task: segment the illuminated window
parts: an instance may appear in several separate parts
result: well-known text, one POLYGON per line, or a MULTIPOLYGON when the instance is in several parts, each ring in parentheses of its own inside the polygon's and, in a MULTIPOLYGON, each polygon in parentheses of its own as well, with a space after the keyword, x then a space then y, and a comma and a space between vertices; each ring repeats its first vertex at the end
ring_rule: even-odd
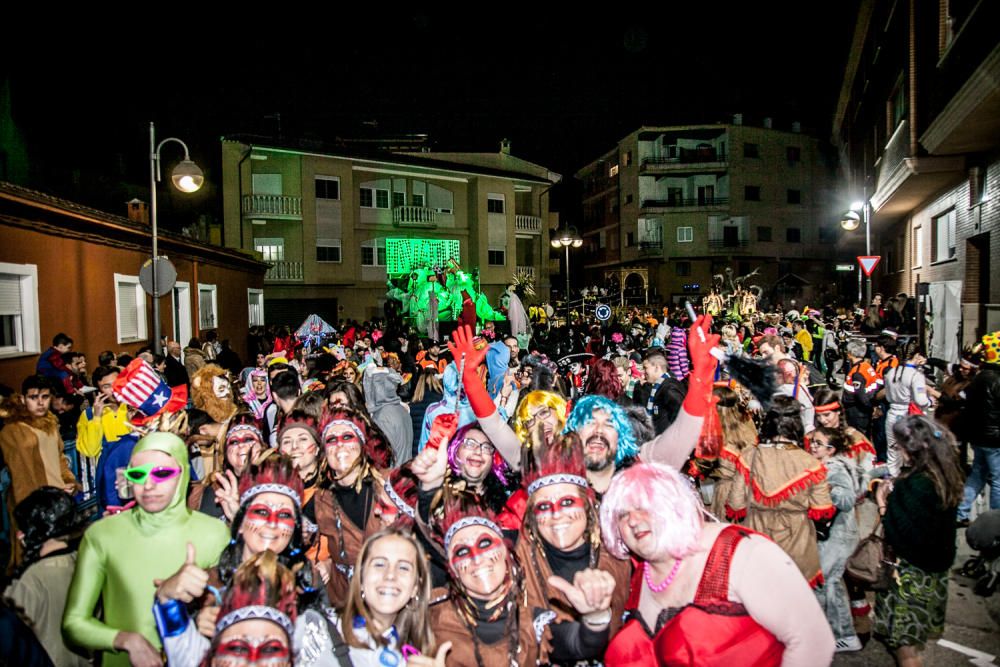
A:
POLYGON ((609 177, 613 177, 618 175, 619 171, 619 165, 615 164, 610 167, 609 172, 609 177))
POLYGON ((687 226, 683 227, 677 227, 677 243, 688 243, 693 241, 693 227, 687 226))

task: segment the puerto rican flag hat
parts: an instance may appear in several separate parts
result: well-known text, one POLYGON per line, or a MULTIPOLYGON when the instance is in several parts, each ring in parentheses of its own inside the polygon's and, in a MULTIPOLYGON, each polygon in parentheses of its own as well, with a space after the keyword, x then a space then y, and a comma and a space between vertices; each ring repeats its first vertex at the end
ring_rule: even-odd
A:
POLYGON ((136 358, 119 374, 113 385, 113 392, 116 399, 138 410, 141 414, 132 419, 133 423, 142 424, 164 412, 172 412, 183 409, 187 403, 187 386, 169 387, 160 375, 144 359, 136 358))

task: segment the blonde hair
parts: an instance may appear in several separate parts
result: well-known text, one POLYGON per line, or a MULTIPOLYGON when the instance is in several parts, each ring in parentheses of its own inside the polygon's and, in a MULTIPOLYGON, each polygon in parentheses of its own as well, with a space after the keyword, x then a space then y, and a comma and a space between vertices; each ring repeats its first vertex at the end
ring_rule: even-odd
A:
POLYGON ((555 414, 557 422, 556 433, 562 432, 566 421, 567 401, 557 394, 547 391, 537 390, 529 393, 522 398, 518 405, 515 417, 514 430, 521 442, 527 442, 529 435, 529 430, 525 423, 531 418, 531 409, 543 406, 550 408, 555 414))
MULTIPOLYGON (((352 647, 367 649, 371 647, 356 636, 353 629, 353 621, 356 616, 362 617, 367 627, 372 627, 372 616, 362 595, 362 581, 372 545, 384 537, 394 536, 406 540, 414 547, 416 556, 414 565, 417 576, 416 595, 396 614, 395 625, 399 645, 409 644, 424 654, 431 654, 435 648, 435 641, 431 627, 428 606, 431 590, 431 579, 428 561, 424 550, 413 534, 396 526, 389 526, 369 536, 362 546, 357 558, 357 567, 350 581, 347 599, 342 615, 341 632, 345 642, 352 647)), ((369 632, 370 639, 383 647, 387 642, 377 632, 369 632)))

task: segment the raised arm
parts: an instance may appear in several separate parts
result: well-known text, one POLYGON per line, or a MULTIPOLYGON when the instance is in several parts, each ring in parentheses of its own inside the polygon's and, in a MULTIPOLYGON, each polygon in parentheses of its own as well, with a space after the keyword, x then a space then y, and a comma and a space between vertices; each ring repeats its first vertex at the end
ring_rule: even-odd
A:
POLYGON ((705 417, 710 409, 715 409, 712 399, 713 384, 717 361, 710 351, 719 343, 720 335, 710 333, 712 317, 705 315, 696 319, 689 332, 688 346, 693 368, 688 377, 688 388, 681 409, 673 423, 661 434, 641 447, 641 457, 644 461, 665 463, 677 468, 682 466, 696 446, 705 417))
POLYGON ((448 344, 456 365, 460 367, 463 353, 465 357, 464 372, 461 381, 470 404, 484 432, 511 468, 517 470, 520 466, 520 443, 516 435, 500 416, 496 407, 478 376, 478 370, 486 356, 486 348, 477 351, 473 342, 473 334, 469 325, 463 325, 455 330, 448 344))

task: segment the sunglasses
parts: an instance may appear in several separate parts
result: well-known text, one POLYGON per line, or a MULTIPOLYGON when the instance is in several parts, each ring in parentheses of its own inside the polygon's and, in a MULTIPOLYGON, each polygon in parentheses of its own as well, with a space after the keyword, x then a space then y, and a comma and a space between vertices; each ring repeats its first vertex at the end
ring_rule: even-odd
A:
POLYGON ((142 485, 147 481, 148 477, 152 476, 154 482, 158 484, 169 480, 175 477, 181 473, 181 468, 177 467, 159 466, 155 466, 152 464, 144 465, 126 469, 123 473, 129 482, 142 485))

